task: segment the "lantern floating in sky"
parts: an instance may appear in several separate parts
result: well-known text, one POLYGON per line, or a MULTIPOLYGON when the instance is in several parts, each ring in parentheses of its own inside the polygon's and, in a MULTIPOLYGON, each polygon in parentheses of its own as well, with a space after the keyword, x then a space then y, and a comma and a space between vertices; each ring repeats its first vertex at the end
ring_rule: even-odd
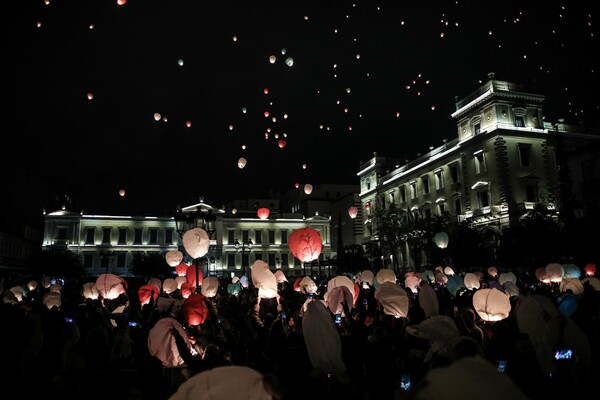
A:
POLYGON ((242 111, 245 115, 247 112, 247 108, 246 107, 242 107, 242 111))
POLYGON ((235 208, 234 207, 231 211, 231 212, 234 216, 237 212, 237 209, 235 208))
POLYGON ((443 249, 447 248, 449 242, 449 238, 447 233, 443 232, 439 232, 434 235, 434 241, 438 248, 443 249))
POLYGON ((286 58, 285 62, 287 66, 291 67, 294 65, 294 61, 293 58, 289 57, 287 58, 286 58))
POLYGON ((264 115, 267 119, 268 118, 270 114, 267 110, 266 112, 265 110, 264 115))
POLYGON ((166 261, 169 266, 174 267, 175 267, 181 263, 183 259, 183 253, 180 251, 168 251, 165 256, 166 261))
POLYGON ((281 50, 281 54, 284 55, 285 55, 287 50, 285 49, 287 48, 282 48, 281 50))
POLYGON ((196 259, 201 257, 208 253, 209 247, 210 242, 209 237, 206 231, 200 228, 193 228, 184 233, 182 240, 184 247, 186 251, 192 258, 196 259))
POLYGON ((272 298, 277 297, 277 280, 274 274, 270 270, 268 265, 263 260, 256 260, 251 267, 251 277, 253 285, 258 289, 258 296, 261 298, 272 298))
POLYGON ((384 314, 393 316, 397 318, 408 316, 409 300, 406 291, 402 288, 394 283, 390 282, 385 282, 375 289, 374 297, 383 308, 384 314))
POLYGON ((234 35, 232 38, 232 39, 235 43, 238 39, 238 37, 234 35))
POLYGON ((175 269, 176 275, 181 276, 187 276, 187 270, 189 266, 189 265, 185 263, 181 263, 176 266, 175 265, 175 269))
POLYGON ((269 61, 272 65, 273 64, 276 62, 276 56, 272 55, 269 57, 269 61))
POLYGON ((239 169, 243 169, 246 165, 247 161, 244 157, 240 157, 238 160, 237 164, 239 169))
POLYGON ((117 0, 117 4, 120 6, 121 6, 125 4, 126 4, 126 0, 117 0))
POLYGON ((232 131, 234 127, 231 123, 228 127, 229 130, 232 131))
POLYGON ((311 194, 313 190, 313 186, 310 184, 305 184, 304 186, 304 190, 305 194, 309 195, 311 194))
POLYGON ((559 283, 561 282, 564 274, 564 270, 561 264, 557 263, 550 263, 545 267, 547 278, 548 278, 550 282, 559 283))
POLYGON ((218 291, 219 285, 219 281, 217 277, 207 277, 203 282, 201 290, 202 295, 206 297, 215 297, 218 291))
POLYGON ((86 299, 90 299, 94 300, 98 299, 99 295, 99 294, 96 288, 95 282, 87 282, 82 285, 82 296, 86 299))
POLYGON ((318 232, 312 228, 306 227, 295 230, 290 236, 288 242, 288 246, 294 256, 295 257, 302 262, 309 262, 318 258, 322 250, 322 239, 318 232))
POLYGON ((172 278, 168 278, 164 280, 162 287, 162 289, 165 294, 170 294, 177 290, 178 286, 176 280, 172 278))
POLYGON ((88 100, 92 100, 94 96, 92 92, 88 92, 87 95, 88 100))
POLYGON ((358 214, 358 208, 354 206, 350 206, 348 210, 348 215, 349 213, 350 218, 355 219, 358 214))
POLYGON ((264 88, 263 92, 265 95, 269 93, 269 89, 268 88, 264 88))
POLYGON ((124 279, 120 277, 113 274, 101 274, 97 279, 95 284, 98 292, 101 297, 105 299, 116 299, 120 295, 126 292, 127 283, 124 279))
POLYGON ((186 121, 186 127, 190 128, 192 124, 191 125, 191 121, 186 121))
POLYGON ((124 189, 120 189, 122 190, 119 190, 119 195, 120 197, 124 197, 126 193, 124 189))
POLYGON ((183 66, 184 64, 184 63, 183 59, 178 59, 178 64, 179 66, 183 66))
POLYGON ((306 169, 307 168, 307 164, 302 164, 302 169, 306 169))
POLYGON ((162 117, 160 113, 154 113, 154 117, 155 121, 159 121, 162 117))
POLYGON ((298 189, 300 185, 297 181, 294 185, 295 188, 298 189))
POLYGON ((268 208, 262 207, 264 208, 259 208, 257 211, 257 215, 259 219, 264 220, 268 219, 269 215, 270 215, 270 211, 268 208))
POLYGON ((279 139, 278 144, 279 148, 284 148, 286 145, 286 141, 283 139, 279 139))

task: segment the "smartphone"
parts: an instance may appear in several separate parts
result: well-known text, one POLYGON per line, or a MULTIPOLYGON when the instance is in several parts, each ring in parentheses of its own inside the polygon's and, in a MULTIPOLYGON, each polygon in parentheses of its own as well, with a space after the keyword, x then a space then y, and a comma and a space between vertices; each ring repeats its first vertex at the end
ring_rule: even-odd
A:
POLYGON ((507 361, 505 360, 500 360, 498 363, 497 368, 498 372, 503 373, 504 373, 506 369, 507 361))
POLYGON ((287 317, 285 312, 283 311, 280 312, 280 316, 282 319, 286 319, 287 317))
POLYGON ((135 327, 139 324, 137 322, 133 321, 129 321, 129 323, 128 323, 130 327, 135 327))
POLYGON ((400 388, 402 391, 406 391, 410 389, 411 385, 411 379, 409 375, 405 374, 402 374, 400 378, 400 388))
POLYGON ((341 318, 341 314, 336 314, 335 317, 335 323, 339 325, 339 323, 340 325, 342 321, 341 318))
POLYGON ((64 320, 65 322, 69 323, 73 323, 73 319, 69 317, 65 317, 64 320))
POLYGON ((557 350, 555 354, 555 358, 556 360, 571 359, 573 355, 573 353, 572 349, 565 349, 563 350, 557 350))
POLYGON ((363 305, 367 305, 368 303, 368 299, 364 299, 363 301, 363 305))

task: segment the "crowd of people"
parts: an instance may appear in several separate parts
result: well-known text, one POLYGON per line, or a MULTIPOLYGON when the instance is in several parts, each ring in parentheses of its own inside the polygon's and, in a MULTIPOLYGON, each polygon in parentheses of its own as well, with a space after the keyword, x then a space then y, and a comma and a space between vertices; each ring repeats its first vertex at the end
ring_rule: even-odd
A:
POLYGON ((140 289, 148 284, 146 279, 123 279, 123 290, 116 298, 86 298, 81 287, 94 279, 76 278, 51 281, 47 278, 5 277, 1 286, 0 333, 3 392, 17 392, 21 398, 145 399, 238 398, 275 399, 363 399, 490 398, 545 399, 584 394, 599 372, 597 339, 600 335, 600 288, 591 279, 582 284, 583 291, 574 291, 558 282, 541 282, 532 274, 516 274, 516 289, 506 290, 495 276, 484 271, 478 275, 481 289, 449 288, 447 282, 420 278, 416 290, 405 287, 405 277, 397 277, 396 285, 405 289, 408 306, 406 315, 391 315, 382 303, 377 280, 363 281, 360 273, 347 276, 357 285, 352 297, 334 296, 342 311, 333 313, 329 276, 313 277, 315 290, 305 290, 293 276, 278 282, 276 296, 264 296, 249 278, 245 283, 228 277, 219 278, 215 295, 202 296, 199 285, 191 288, 192 297, 179 288, 168 293, 162 290, 142 298, 140 289), (509 297, 508 317, 494 321, 481 317, 473 302, 474 293, 485 288, 496 288, 509 297), (545 324, 535 337, 519 323, 518 312, 524 320, 545 324), (427 285, 435 297, 435 310, 425 307, 419 296, 427 285), (202 302, 201 322, 193 322, 189 298, 202 302), (60 292, 59 300, 49 301, 49 292, 60 292))

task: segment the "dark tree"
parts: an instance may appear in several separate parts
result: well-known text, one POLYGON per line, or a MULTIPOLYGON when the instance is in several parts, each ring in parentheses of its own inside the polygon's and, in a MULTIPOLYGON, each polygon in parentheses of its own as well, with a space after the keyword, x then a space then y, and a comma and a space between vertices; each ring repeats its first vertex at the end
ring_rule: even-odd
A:
POLYGON ((148 254, 135 254, 131 264, 131 270, 134 275, 140 277, 147 277, 168 278, 173 276, 173 268, 168 265, 164 256, 164 255, 156 253, 152 253, 148 254))
POLYGON ((31 263, 31 271, 36 274, 51 276, 70 277, 79 277, 85 275, 85 270, 80 258, 78 255, 64 248, 53 246, 40 252, 33 257, 31 263))

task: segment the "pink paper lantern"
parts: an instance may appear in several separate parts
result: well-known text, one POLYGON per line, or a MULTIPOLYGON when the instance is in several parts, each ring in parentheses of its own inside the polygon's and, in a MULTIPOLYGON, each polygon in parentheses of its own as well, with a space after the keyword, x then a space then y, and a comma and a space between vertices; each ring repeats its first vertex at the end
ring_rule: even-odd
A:
POLYGON ((295 257, 302 262, 310 262, 317 259, 321 253, 322 249, 322 239, 318 232, 312 228, 306 227, 295 230, 290 236, 288 242, 288 246, 294 256, 295 257))
POLYGON ((588 263, 584 268, 585 274, 587 276, 594 276, 596 272, 596 265, 592 263, 588 263))
POLYGON ((165 256, 166 261, 168 265, 172 267, 176 267, 182 262, 183 258, 183 253, 179 251, 168 251, 165 256))
POLYGON ((350 217, 350 218, 355 219, 358 214, 358 208, 354 206, 352 206, 348 209, 348 213, 350 217))
POLYGON ((121 294, 126 292, 127 285, 126 281, 122 278, 113 274, 101 274, 96 281, 96 287, 99 294, 102 298, 107 299, 115 299, 121 294))
POLYGON ((186 251, 192 258, 196 259, 201 257, 208 253, 209 248, 210 244, 210 240, 208 235, 206 231, 200 228, 193 228, 184 233, 182 241, 186 251))

